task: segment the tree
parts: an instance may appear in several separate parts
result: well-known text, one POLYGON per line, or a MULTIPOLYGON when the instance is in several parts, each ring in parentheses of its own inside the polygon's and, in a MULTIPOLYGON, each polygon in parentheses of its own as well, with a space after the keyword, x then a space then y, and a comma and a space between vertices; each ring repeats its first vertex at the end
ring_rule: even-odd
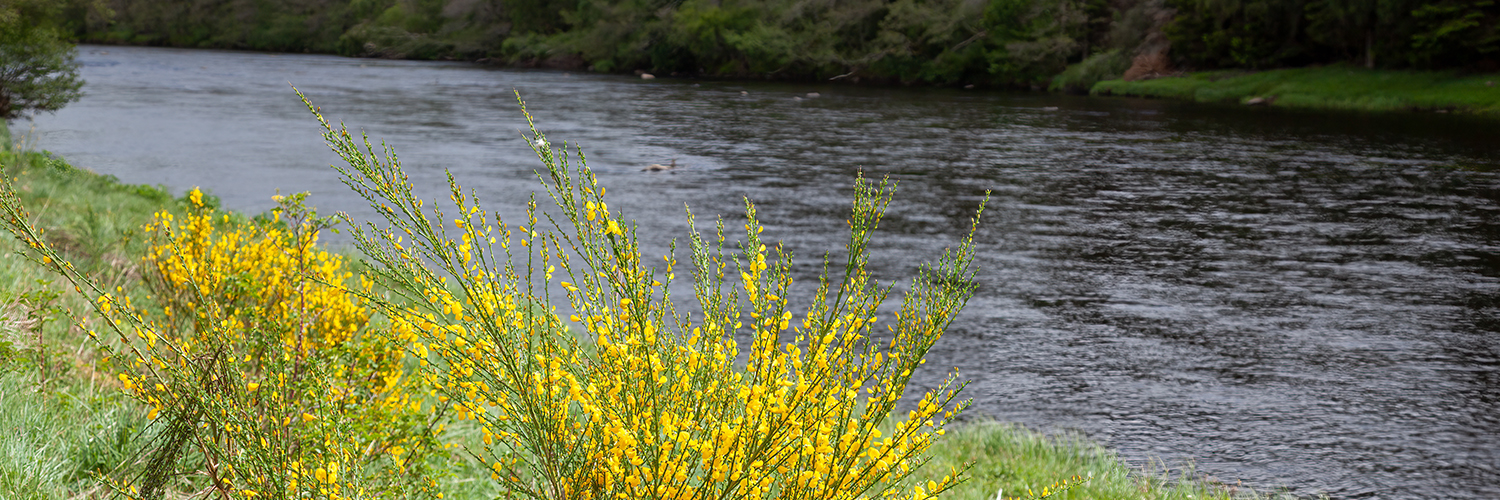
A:
POLYGON ((64 39, 53 21, 62 8, 62 3, 54 0, 0 0, 0 119, 9 120, 41 111, 55 111, 81 98, 83 81, 78 75, 78 64, 75 60, 76 49, 64 39))
POLYGON ((1084 44, 1079 42, 1086 38, 1089 17, 1087 1, 1082 0, 993 0, 987 6, 983 16, 992 44, 1001 46, 987 54, 990 64, 990 73, 1020 84, 1044 82, 1064 70, 1068 62, 1083 54, 1084 44))
POLYGON ((1492 70, 1496 65, 1496 59, 1500 57, 1500 3, 1493 0, 1436 0, 1422 3, 1410 13, 1415 26, 1408 58, 1413 65, 1423 67, 1437 67, 1467 66, 1492 70))
MULTIPOLYGON (((1190 67, 1201 69, 1233 67, 1258 69, 1303 64, 1312 60, 1306 41, 1306 12, 1308 0, 1167 0, 1166 6, 1178 11, 1164 31, 1171 43, 1174 58, 1190 67)), ((1355 5, 1366 0, 1309 0, 1318 5, 1355 5)), ((1348 31, 1338 18, 1325 18, 1326 30, 1348 31)), ((1364 31, 1354 27, 1354 44, 1363 49, 1364 31)))

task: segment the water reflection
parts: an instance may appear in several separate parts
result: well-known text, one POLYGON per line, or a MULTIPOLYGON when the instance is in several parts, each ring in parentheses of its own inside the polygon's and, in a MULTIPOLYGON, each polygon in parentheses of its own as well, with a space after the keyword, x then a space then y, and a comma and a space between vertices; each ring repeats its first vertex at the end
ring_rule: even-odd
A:
POLYGON ((935 385, 944 366, 961 370, 981 412, 1042 427, 1080 429, 1119 448, 1128 459, 1191 460, 1213 477, 1345 497, 1500 497, 1500 179, 1500 128, 1491 121, 1455 116, 1332 114, 1153 101, 928 89, 880 89, 730 82, 682 82, 554 72, 504 71, 454 64, 158 49, 84 48, 89 98, 37 123, 43 145, 80 165, 136 182, 209 188, 237 210, 265 210, 272 190, 312 190, 320 208, 369 215, 326 166, 336 160, 316 139, 317 129, 285 84, 295 83, 331 115, 395 145, 423 191, 438 195, 446 168, 512 220, 533 188, 535 159, 521 141, 513 88, 521 91, 549 135, 581 144, 614 199, 641 223, 651 253, 666 252, 665 239, 684 234, 684 204, 706 219, 722 213, 732 228, 745 196, 757 201, 771 235, 801 257, 804 284, 813 276, 825 251, 837 260, 852 179, 858 171, 903 182, 871 261, 879 276, 903 277, 959 237, 986 190, 994 194, 980 236, 980 291, 917 383, 935 385), (668 173, 642 173, 640 167, 675 159, 681 167, 668 173))

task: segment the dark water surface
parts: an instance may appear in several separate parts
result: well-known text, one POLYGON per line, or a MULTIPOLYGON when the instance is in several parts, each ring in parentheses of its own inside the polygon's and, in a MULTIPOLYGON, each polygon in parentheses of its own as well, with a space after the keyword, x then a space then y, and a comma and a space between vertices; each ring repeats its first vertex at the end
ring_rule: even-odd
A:
POLYGON ((901 278, 957 240, 986 189, 995 195, 980 236, 981 289, 962 318, 932 354, 921 384, 934 384, 948 366, 960 369, 980 412, 1049 429, 1078 429, 1119 449, 1134 465, 1156 456, 1178 466, 1191 459, 1203 473, 1228 481, 1350 498, 1500 498, 1500 122, 1454 116, 1321 113, 1038 94, 653 80, 559 72, 496 70, 464 64, 347 59, 337 57, 83 46, 88 98, 36 123, 39 144, 79 165, 135 183, 206 187, 236 211, 269 209, 272 191, 312 191, 320 209, 372 214, 338 183, 316 125, 286 85, 294 82, 330 115, 394 144, 422 190, 438 194, 444 167, 515 222, 539 163, 516 134, 522 124, 511 89, 520 90, 550 137, 580 142, 610 195, 654 242, 684 234, 683 203, 705 218, 723 214, 735 228, 744 195, 758 202, 770 236, 802 255, 809 283, 818 256, 841 245, 851 182, 858 170, 902 181, 873 260, 878 277, 901 278), (641 166, 676 159, 683 167, 671 173, 642 173, 641 166))

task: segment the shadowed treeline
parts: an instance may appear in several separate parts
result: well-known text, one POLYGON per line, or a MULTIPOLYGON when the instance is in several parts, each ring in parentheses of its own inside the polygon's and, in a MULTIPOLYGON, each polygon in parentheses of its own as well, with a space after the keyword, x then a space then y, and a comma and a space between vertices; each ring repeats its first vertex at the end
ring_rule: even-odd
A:
POLYGON ((1489 0, 623 0, 70 0, 67 23, 81 40, 95 42, 330 53, 398 58, 487 60, 507 64, 726 77, 948 85, 1037 86, 1084 89, 1101 79, 1150 77, 1183 69, 1258 68, 1345 62, 1392 68, 1494 70, 1500 47, 1500 6, 1489 0))

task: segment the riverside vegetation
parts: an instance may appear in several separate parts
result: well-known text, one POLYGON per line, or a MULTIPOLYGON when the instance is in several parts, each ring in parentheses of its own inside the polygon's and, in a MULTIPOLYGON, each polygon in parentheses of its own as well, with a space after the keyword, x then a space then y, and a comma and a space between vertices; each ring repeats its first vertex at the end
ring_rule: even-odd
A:
POLYGON ((10 120, 40 111, 46 112, 55 111, 80 98, 83 81, 78 78, 73 46, 67 39, 67 32, 56 22, 61 15, 61 4, 52 0, 0 0, 0 120, 10 120))
POLYGON ((330 53, 401 58, 487 60, 512 64, 587 68, 608 72, 644 71, 718 77, 895 82, 939 85, 1040 86, 1086 90, 1097 81, 1171 74, 1179 70, 1266 69, 1346 62, 1379 69, 1500 71, 1500 2, 1481 0, 857 0, 830 2, 787 0, 347 0, 224 2, 212 0, 27 0, 65 5, 58 22, 82 40, 96 42, 330 53))
POLYGON ((1280 72, 1274 77, 1298 88, 1272 105, 1372 109, 1424 109, 1492 114, 1500 105, 1500 89, 1463 88, 1474 74, 1487 83, 1500 76, 1500 2, 1460 0, 859 0, 840 2, 807 2, 799 0, 658 0, 557 2, 553 0, 351 0, 224 2, 205 0, 0 0, 0 117, 55 110, 82 95, 68 35, 93 42, 313 52, 397 58, 478 60, 502 64, 715 77, 1029 88, 1179 98, 1183 86, 1197 87, 1202 75, 1172 83, 1135 85, 1131 82, 1183 75, 1183 70, 1259 70, 1314 65, 1359 63, 1368 71, 1345 74, 1352 86, 1324 85, 1324 72, 1280 72), (1433 82, 1442 89, 1404 84, 1409 81, 1433 82))
POLYGON ((1375 70, 1347 65, 1335 65, 1317 68, 1299 68, 1249 72, 1230 70, 1193 73, 1178 77, 1134 81, 1112 80, 1100 82, 1091 88, 1092 94, 1174 98, 1205 102, 1224 102, 1317 109, 1333 109, 1369 111, 1428 110, 1500 116, 1500 74, 1461 75, 1453 73, 1375 70))
POLYGON ((865 249, 895 186, 861 179, 856 185, 847 262, 821 277, 805 314, 789 309, 790 258, 764 243, 751 202, 739 252, 726 252, 723 222, 707 236, 689 234, 688 266, 699 317, 681 311, 667 291, 678 267, 675 252, 648 266, 622 213, 612 210, 580 152, 554 148, 532 128, 543 188, 556 209, 542 211, 533 197, 521 224, 503 224, 453 181, 449 209, 417 199, 394 154, 319 118, 327 141, 345 160, 344 180, 386 217, 380 224, 347 222, 365 263, 319 248, 317 236, 340 220, 316 215, 301 195, 278 197, 278 208, 255 218, 229 213, 198 189, 176 199, 162 189, 121 184, 5 139, 3 203, 13 257, 0 268, 5 310, 0 349, 0 491, 8 498, 455 498, 946 497, 1173 498, 1254 498, 1255 493, 1192 479, 1127 469, 1112 453, 1075 436, 1050 436, 985 420, 954 422, 964 407, 957 375, 895 415, 909 376, 968 298, 972 236, 919 274, 895 318, 876 318, 875 310, 890 289, 864 273, 865 249), (555 293, 573 305, 567 318, 548 305, 555 293))

